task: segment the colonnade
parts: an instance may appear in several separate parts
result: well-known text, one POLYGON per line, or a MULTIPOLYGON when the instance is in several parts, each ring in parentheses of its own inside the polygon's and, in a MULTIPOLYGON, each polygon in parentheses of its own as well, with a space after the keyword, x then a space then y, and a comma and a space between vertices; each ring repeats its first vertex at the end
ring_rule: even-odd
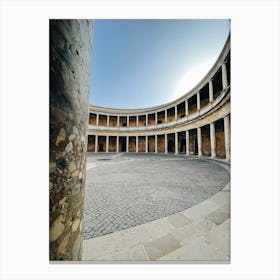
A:
MULTIPOLYGON (((100 112, 98 111, 94 112, 96 118, 95 125, 98 126, 100 125, 100 116, 106 117, 106 121, 104 122, 102 126, 110 127, 110 118, 115 118, 114 126, 121 127, 120 123, 120 118, 126 118, 126 123, 122 126, 130 127, 138 127, 142 126, 147 127, 149 126, 149 116, 151 116, 153 125, 156 125, 161 123, 165 123, 169 122, 168 117, 172 116, 172 121, 175 121, 182 117, 182 115, 178 116, 178 106, 182 106, 180 107, 183 108, 184 116, 188 116, 202 109, 201 101, 201 89, 194 94, 190 95, 189 94, 187 100, 181 99, 170 106, 165 106, 164 109, 161 105, 153 111, 146 112, 140 113, 133 113, 122 115, 118 113, 116 114, 112 113, 100 112), (196 96, 196 110, 189 113, 189 99, 194 96, 196 96), (140 126, 139 118, 145 119, 145 123, 140 126), (134 125, 132 126, 130 125, 130 121, 131 117, 135 119, 134 125), (159 119, 158 114, 164 115, 165 116, 159 119), (168 114, 168 110, 172 110, 173 114, 168 114)), ((227 59, 221 65, 221 80, 222 86, 221 90, 225 90, 228 86, 227 67, 227 59)), ((207 82, 208 86, 208 95, 207 99, 209 104, 213 103, 215 99, 214 97, 213 78, 212 76, 207 82)))
MULTIPOLYGON (((168 135, 174 134, 174 154, 178 154, 179 138, 179 133, 183 133, 185 137, 185 154, 190 156, 190 139, 189 130, 180 130, 175 132, 167 132, 165 133, 162 131, 157 134, 147 135, 140 135, 142 134, 134 135, 106 135, 105 152, 109 153, 109 137, 116 137, 116 147, 115 151, 118 153, 120 151, 119 147, 120 141, 120 137, 125 138, 126 145, 125 152, 130 153, 129 144, 130 137, 135 139, 135 150, 134 152, 139 153, 139 137, 145 137, 145 153, 149 152, 148 144, 149 145, 149 137, 154 137, 154 153, 158 153, 158 136, 163 136, 164 140, 164 152, 165 154, 169 153, 168 148, 168 135)), ((223 133, 224 137, 224 142, 225 156, 227 160, 230 160, 230 125, 229 114, 223 118, 223 125, 224 129, 223 133)), ((210 128, 210 139, 211 158, 216 158, 217 155, 216 150, 216 141, 215 122, 211 122, 213 123, 208 124, 210 128)), ((197 148, 197 152, 198 156, 203 156, 202 147, 202 133, 201 131, 202 127, 198 127, 191 130, 196 130, 197 148)), ((99 143, 98 141, 99 137, 98 135, 94 135, 95 137, 95 152, 99 152, 99 143)), ((103 137, 105 135, 99 135, 103 137)))

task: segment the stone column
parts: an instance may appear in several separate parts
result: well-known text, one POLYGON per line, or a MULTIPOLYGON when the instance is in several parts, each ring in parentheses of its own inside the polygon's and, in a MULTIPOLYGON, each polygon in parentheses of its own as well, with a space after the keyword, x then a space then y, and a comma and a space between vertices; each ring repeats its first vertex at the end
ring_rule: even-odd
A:
POLYGON ((189 132, 187 129, 186 134, 186 155, 189 155, 189 132))
POLYGON ((110 152, 109 151, 109 137, 107 134, 106 139, 106 153, 110 152))
POLYGON ((211 78, 209 81, 209 101, 210 103, 213 102, 213 83, 211 78))
POLYGON ((120 125, 120 116, 118 114, 117 119, 117 127, 121 126, 120 125))
POLYGON ((137 114, 136 119, 136 126, 139 127, 139 116, 137 114))
POLYGON ((155 135, 155 153, 158 153, 157 142, 157 135, 155 135))
POLYGON ((96 117, 96 124, 98 127, 99 123, 99 114, 97 112, 96 117))
POLYGON ((91 20, 49 20, 50 34, 50 55, 49 59, 50 63, 50 139, 50 144, 49 159, 50 159, 49 188, 49 259, 57 261, 60 260, 81 260, 82 252, 82 244, 84 193, 85 185, 86 167, 87 138, 89 118, 89 89, 93 26, 91 20))
POLYGON ((109 123, 110 117, 111 116, 107 115, 107 127, 109 127, 109 123))
POLYGON ((211 152, 211 156, 212 158, 216 158, 216 144, 215 129, 215 125, 214 123, 210 123, 210 136, 211 152))
POLYGON ((175 132, 175 154, 178 154, 178 132, 175 132))
POLYGON ((185 115, 188 116, 188 100, 186 100, 185 103, 185 115))
POLYGON ((148 114, 146 114, 146 126, 148 126, 148 114))
POLYGON ((155 125, 157 125, 157 111, 155 114, 155 125))
POLYGON ((145 139, 145 153, 148 153, 148 137, 146 134, 145 139))
POLYGON ((138 134, 136 137, 136 153, 138 153, 138 134))
POLYGON ((198 151, 198 156, 202 156, 202 148, 201 133, 201 129, 199 126, 197 129, 197 137, 198 151))
POLYGON ((168 152, 168 138, 166 133, 165 135, 165 154, 169 153, 168 152))
POLYGON ((227 73, 226 66, 226 60, 222 65, 222 84, 224 90, 228 85, 227 73))
POLYGON ((177 105, 175 105, 175 120, 177 120, 177 105))
POLYGON ((129 150, 129 136, 127 136, 126 139, 126 151, 128 154, 129 150))
POLYGON ((98 152, 98 135, 96 135, 95 138, 95 152, 98 152))
POLYGON ((127 116, 127 127, 131 126, 129 124, 129 116, 127 116))
POLYGON ((119 136, 117 136, 116 143, 116 151, 118 154, 119 150, 119 136))
POLYGON ((167 123, 167 110, 165 110, 165 123, 167 123))
POLYGON ((200 108, 200 92, 198 92, 197 95, 197 109, 199 112, 200 108))
POLYGON ((230 158, 230 132, 229 119, 229 115, 225 116, 227 117, 224 117, 224 126, 225 142, 226 158, 229 162, 230 158))

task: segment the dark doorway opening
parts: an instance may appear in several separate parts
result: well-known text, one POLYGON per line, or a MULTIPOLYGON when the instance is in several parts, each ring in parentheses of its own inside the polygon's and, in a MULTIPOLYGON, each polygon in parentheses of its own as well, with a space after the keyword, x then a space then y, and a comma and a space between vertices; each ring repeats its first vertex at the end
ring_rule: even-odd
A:
POLYGON ((195 155, 198 155, 198 143, 196 138, 195 141, 195 152, 194 150, 195 155))
POLYGON ((122 152, 126 152, 126 141, 127 140, 123 139, 121 141, 121 150, 122 152))
POLYGON ((181 139, 180 144, 180 148, 179 152, 181 153, 185 153, 186 151, 186 139, 182 138, 184 139, 181 139))
POLYGON ((173 140, 169 140, 168 143, 168 153, 174 153, 175 152, 174 145, 175 144, 173 140))

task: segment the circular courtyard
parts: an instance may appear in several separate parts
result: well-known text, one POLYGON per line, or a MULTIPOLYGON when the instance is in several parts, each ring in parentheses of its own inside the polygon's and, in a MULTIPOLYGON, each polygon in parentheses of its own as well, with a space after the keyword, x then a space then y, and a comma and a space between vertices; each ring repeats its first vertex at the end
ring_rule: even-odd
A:
POLYGON ((227 170, 216 162, 203 159, 171 155, 139 154, 100 154, 88 153, 87 167, 84 218, 84 239, 90 239, 152 221, 182 211, 199 203, 209 198, 222 189, 230 181, 230 176, 227 170))

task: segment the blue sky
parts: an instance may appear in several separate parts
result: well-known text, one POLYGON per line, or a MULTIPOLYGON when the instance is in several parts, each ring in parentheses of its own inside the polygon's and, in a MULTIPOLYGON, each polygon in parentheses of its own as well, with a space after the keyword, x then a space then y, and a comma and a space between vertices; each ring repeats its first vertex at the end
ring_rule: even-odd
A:
POLYGON ((94 20, 94 33, 93 54, 91 76, 90 101, 93 105, 117 108, 142 108, 154 106, 169 102, 185 93, 199 82, 214 63, 222 49, 228 35, 230 27, 229 20, 216 19, 218 20, 94 20))

